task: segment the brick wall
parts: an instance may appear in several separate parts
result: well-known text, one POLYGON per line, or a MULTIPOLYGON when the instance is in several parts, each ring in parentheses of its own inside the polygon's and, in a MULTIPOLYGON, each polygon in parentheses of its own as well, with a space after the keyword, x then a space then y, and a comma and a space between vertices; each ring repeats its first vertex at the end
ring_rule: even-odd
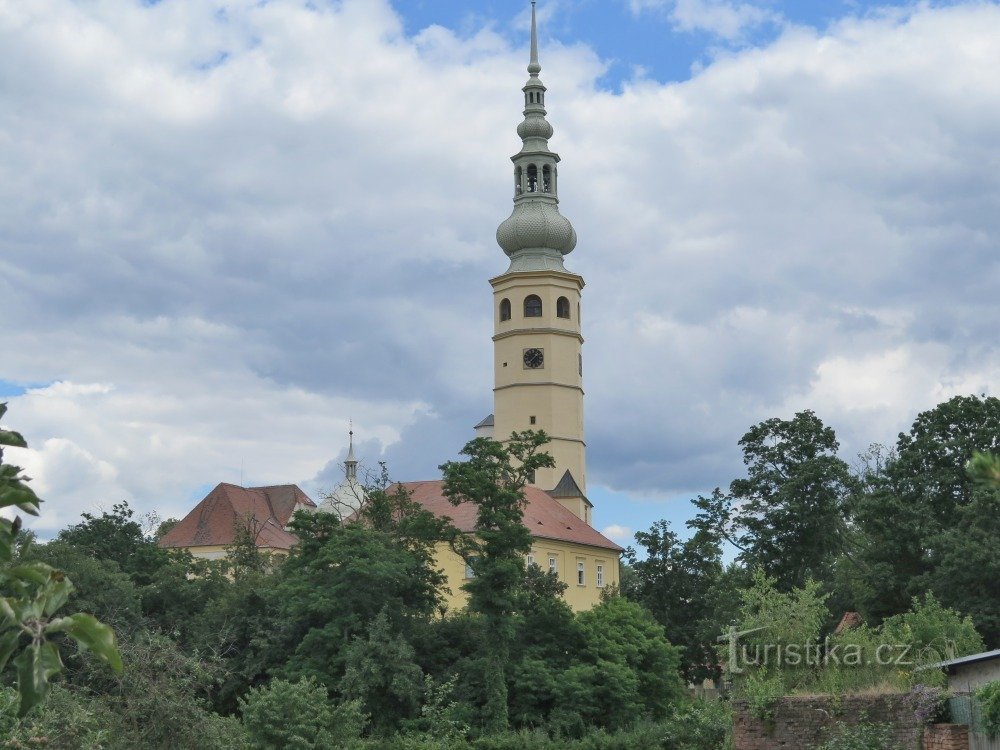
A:
POLYGON ((893 742, 904 750, 920 750, 923 725, 915 716, 907 695, 903 694, 873 696, 822 697, 785 697, 778 700, 771 708, 773 718, 766 722, 750 712, 745 703, 735 702, 733 750, 812 750, 830 737, 829 732, 823 731, 841 721, 852 726, 863 721, 893 725, 893 742))
POLYGON ((924 750, 969 750, 970 746, 969 729, 968 725, 952 724, 935 724, 926 726, 924 736, 924 750))

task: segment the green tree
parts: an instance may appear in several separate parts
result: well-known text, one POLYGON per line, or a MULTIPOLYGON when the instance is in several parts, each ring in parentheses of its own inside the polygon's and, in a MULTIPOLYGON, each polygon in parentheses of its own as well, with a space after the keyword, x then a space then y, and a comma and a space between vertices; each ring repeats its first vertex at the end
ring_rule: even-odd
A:
POLYGON ((300 542, 276 572, 278 608, 270 650, 280 666, 273 669, 290 678, 314 676, 331 690, 339 684, 345 669, 345 648, 357 636, 365 636, 370 623, 384 610, 398 631, 407 636, 415 621, 426 619, 439 608, 445 577, 435 566, 435 536, 448 535, 447 526, 411 500, 400 487, 385 491, 374 488, 366 493, 366 507, 356 522, 342 524, 333 513, 296 514, 291 525, 300 542))
POLYGON ((460 451, 468 460, 442 464, 444 494, 455 504, 470 502, 478 508, 475 534, 456 537, 454 547, 472 569, 474 577, 463 586, 469 593, 469 609, 484 616, 490 637, 484 647, 486 663, 486 703, 484 709, 484 722, 487 732, 504 732, 509 726, 508 699, 505 672, 509 662, 509 652, 515 629, 514 620, 519 592, 523 586, 525 573, 524 556, 531 550, 531 536, 522 519, 525 502, 523 487, 539 468, 554 466, 553 458, 540 450, 549 440, 543 432, 527 431, 513 434, 506 443, 477 437, 460 451))
POLYGON ((1000 556, 995 548, 1000 537, 1000 489, 984 485, 975 489, 972 501, 967 505, 957 509, 951 526, 932 536, 929 541, 929 569, 919 580, 917 586, 924 586, 934 592, 943 604, 969 614, 989 648, 1000 648, 1000 556))
POLYGON ((685 689, 679 673, 680 661, 679 651, 669 643, 663 629, 643 607, 620 597, 611 597, 590 610, 577 614, 577 621, 583 637, 583 648, 560 678, 560 701, 553 718, 556 724, 572 729, 575 715, 586 725, 617 729, 646 719, 661 720, 685 697, 685 689))
POLYGON ((356 638, 347 646, 345 657, 346 670, 340 685, 341 694, 348 700, 357 700, 372 720, 375 727, 386 733, 399 726, 400 722, 415 715, 420 704, 424 675, 415 661, 415 650, 399 633, 394 632, 387 612, 383 609, 371 623, 365 636, 356 638))
POLYGON ((311 678, 292 682, 276 679, 266 686, 252 689, 239 703, 243 722, 249 736, 251 746, 257 750, 307 750, 343 747, 360 736, 366 721, 357 702, 334 706, 330 701, 326 688, 311 678))
POLYGON ((85 552, 95 559, 113 561, 140 586, 149 583, 157 570, 169 562, 169 552, 157 546, 154 538, 146 536, 132 509, 127 502, 115 503, 110 512, 106 511, 98 516, 88 513, 81 514, 83 521, 60 532, 57 539, 85 552))
POLYGON ((747 478, 733 481, 729 492, 737 507, 733 517, 741 533, 736 542, 741 551, 741 558, 748 568, 760 568, 777 580, 779 587, 787 589, 803 585, 807 579, 828 580, 834 560, 841 550, 845 523, 844 500, 853 483, 849 468, 837 455, 839 445, 833 429, 827 426, 811 411, 796 413, 793 420, 769 419, 753 427, 740 440, 748 473, 747 478))
POLYGON ((716 620, 716 602, 712 599, 723 572, 721 540, 717 532, 708 528, 697 528, 689 539, 681 540, 666 521, 658 521, 646 532, 636 532, 636 541, 645 548, 645 556, 639 560, 631 549, 625 554, 633 573, 627 588, 623 587, 624 594, 645 606, 665 629, 670 642, 682 649, 684 675, 689 680, 718 676, 715 655, 715 639, 724 623, 716 620))
MULTIPOLYGON (((978 575, 945 545, 957 544, 959 551, 981 559, 984 551, 964 542, 954 530, 967 529, 974 538, 990 532, 989 521, 975 517, 977 511, 990 512, 991 502, 987 488, 966 470, 977 452, 996 452, 1000 445, 1000 399, 993 397, 957 396, 918 415, 908 433, 900 433, 895 452, 874 475, 864 491, 852 500, 853 518, 859 533, 857 549, 850 555, 855 577, 863 581, 861 607, 873 622, 906 610, 912 596, 919 595, 931 584, 942 596, 951 585, 957 596, 976 596, 978 590, 993 590, 995 566, 988 566, 978 575), (944 564, 946 571, 939 574, 934 569, 944 564)), ((988 606, 977 606, 977 611, 988 612, 988 606)))
MULTIPOLYGON (((90 650, 120 674, 122 667, 113 629, 86 613, 56 617, 73 592, 75 588, 65 574, 43 563, 27 563, 9 567, 13 552, 14 538, 20 527, 21 519, 18 515, 12 520, 0 517, 0 594, 0 672, 13 656, 20 700, 19 714, 23 716, 46 698, 51 678, 62 670, 63 664, 58 645, 50 639, 58 635, 69 636, 82 650, 90 650)), ((30 488, 21 468, 3 461, 4 447, 26 448, 27 444, 19 433, 0 428, 0 508, 14 508, 32 515, 38 515, 40 500, 30 488)), ((7 405, 0 402, 0 419, 6 413, 7 405)))
POLYGON ((724 662, 737 689, 752 700, 761 692, 779 695, 812 681, 815 658, 810 662, 809 652, 818 653, 820 637, 829 613, 825 602, 828 597, 817 582, 808 580, 804 586, 785 591, 780 588, 778 582, 759 569, 753 572, 752 585, 741 592, 742 604, 738 621, 729 640, 719 646, 719 656, 724 662), (799 658, 794 661, 777 659, 778 647, 787 655, 789 646, 799 651, 799 658))
POLYGON ((914 656, 924 663, 930 663, 980 652, 984 650, 984 643, 971 618, 944 606, 930 592, 920 598, 914 597, 909 611, 889 618, 882 623, 881 629, 883 642, 911 645, 914 656))

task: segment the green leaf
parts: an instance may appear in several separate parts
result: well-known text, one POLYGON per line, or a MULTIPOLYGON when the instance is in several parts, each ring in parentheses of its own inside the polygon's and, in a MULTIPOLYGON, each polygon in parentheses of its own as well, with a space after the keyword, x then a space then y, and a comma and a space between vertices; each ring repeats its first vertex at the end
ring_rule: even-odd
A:
POLYGON ((23 484, 20 478, 11 479, 0 476, 0 481, 6 481, 11 483, 0 487, 0 507, 16 506, 21 510, 32 515, 39 515, 38 506, 41 501, 31 489, 23 484))
POLYGON ((28 581, 36 584, 43 587, 50 579, 50 575, 53 571, 51 567, 42 563, 32 563, 11 568, 5 573, 9 578, 28 581))
POLYGON ((48 693, 50 678, 63 669, 58 650, 53 643, 45 643, 31 643, 15 660, 18 677, 18 689, 21 700, 18 715, 22 717, 44 700, 48 693))
POLYGON ((10 446, 14 447, 27 448, 27 444, 23 437, 20 433, 14 431, 0 430, 0 445, 10 446))
POLYGON ((15 525, 19 519, 15 519, 13 523, 5 519, 0 518, 0 561, 7 562, 11 560, 14 540, 17 532, 15 525))
POLYGON ((16 648, 22 632, 17 628, 12 628, 0 634, 0 673, 4 668, 8 660, 16 648))
POLYGON ((44 612, 45 616, 50 617, 64 605, 74 590, 74 587, 70 580, 60 571, 56 570, 51 572, 49 582, 46 586, 44 592, 45 597, 44 612))
POLYGON ((78 613, 52 621, 45 629, 46 634, 58 632, 64 632, 75 640, 82 650, 90 650, 109 664, 116 674, 121 675, 123 667, 114 632, 110 626, 102 623, 91 615, 84 613, 78 613))

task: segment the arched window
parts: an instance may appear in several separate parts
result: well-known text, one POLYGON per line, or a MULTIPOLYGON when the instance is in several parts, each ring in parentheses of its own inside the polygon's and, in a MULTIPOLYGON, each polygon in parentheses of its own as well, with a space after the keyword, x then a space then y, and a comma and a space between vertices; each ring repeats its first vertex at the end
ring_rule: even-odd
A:
POLYGON ((559 297, 557 301, 557 317, 569 319, 570 317, 570 305, 569 300, 565 297, 559 297))
POLYGON ((552 192, 551 187, 551 175, 552 171, 550 165, 544 165, 542 171, 542 192, 548 193, 552 192))
POLYGON ((522 169, 519 165, 515 169, 515 191, 516 195, 520 195, 523 191, 522 178, 522 169))
POLYGON ((506 321, 511 319, 511 304, 508 298, 504 298, 500 303, 499 309, 500 321, 506 321))
POLYGON ((536 165, 532 164, 527 167, 527 193, 534 193, 538 191, 538 170, 536 165))
POLYGON ((524 299, 524 317, 542 317, 542 300, 536 295, 530 295, 524 299))

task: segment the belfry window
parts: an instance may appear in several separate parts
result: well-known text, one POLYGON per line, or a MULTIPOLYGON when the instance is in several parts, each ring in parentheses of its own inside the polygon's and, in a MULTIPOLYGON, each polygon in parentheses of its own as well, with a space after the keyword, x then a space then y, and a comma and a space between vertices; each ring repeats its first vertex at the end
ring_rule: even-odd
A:
POLYGON ((499 311, 500 321, 507 321, 511 319, 511 304, 509 299, 505 298, 500 302, 499 311))
POLYGON ((515 194, 518 195, 522 194, 523 190, 523 186, 522 181, 523 173, 522 168, 519 166, 515 168, 515 194))
POLYGON ((527 167, 527 193, 534 193, 538 191, 538 170, 536 165, 532 164, 527 167))
POLYGON ((542 300, 536 295, 530 295, 524 299, 524 317, 542 317, 542 300))
POLYGON ((557 301, 557 317, 568 319, 570 318, 570 305, 569 300, 565 297, 559 297, 557 301))
POLYGON ((544 165, 542 171, 542 192, 548 193, 552 192, 552 184, 551 177, 552 171, 550 165, 544 165))

